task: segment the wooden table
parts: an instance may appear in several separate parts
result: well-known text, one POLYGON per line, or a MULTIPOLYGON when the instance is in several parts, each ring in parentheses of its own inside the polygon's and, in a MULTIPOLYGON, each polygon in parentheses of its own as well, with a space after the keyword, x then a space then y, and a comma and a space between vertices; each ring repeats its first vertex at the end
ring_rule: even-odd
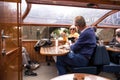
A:
POLYGON ((57 46, 58 47, 54 46, 52 47, 41 47, 40 52, 41 55, 54 56, 59 56, 67 54, 69 51, 69 49, 64 48, 57 46))
POLYGON ((41 47, 40 52, 41 55, 45 55, 46 57, 46 58, 47 65, 50 65, 51 59, 48 58, 48 56, 59 56, 66 55, 69 51, 69 49, 64 48, 66 47, 56 46, 58 47, 54 46, 52 47, 41 47))
POLYGON ((106 49, 109 51, 116 52, 120 52, 120 48, 112 46, 113 47, 109 46, 106 46, 106 49))
POLYGON ((76 73, 72 74, 68 74, 60 76, 50 79, 51 80, 110 80, 110 79, 99 76, 90 74, 79 73, 76 73))

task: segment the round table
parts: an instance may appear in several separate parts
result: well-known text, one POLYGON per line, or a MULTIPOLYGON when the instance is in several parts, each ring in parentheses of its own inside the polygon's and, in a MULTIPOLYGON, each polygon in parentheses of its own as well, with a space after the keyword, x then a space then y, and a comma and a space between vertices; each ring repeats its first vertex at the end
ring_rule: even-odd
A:
POLYGON ((99 76, 90 74, 80 73, 76 73, 72 74, 67 74, 60 76, 58 76, 54 78, 50 79, 51 80, 110 80, 110 79, 99 76))

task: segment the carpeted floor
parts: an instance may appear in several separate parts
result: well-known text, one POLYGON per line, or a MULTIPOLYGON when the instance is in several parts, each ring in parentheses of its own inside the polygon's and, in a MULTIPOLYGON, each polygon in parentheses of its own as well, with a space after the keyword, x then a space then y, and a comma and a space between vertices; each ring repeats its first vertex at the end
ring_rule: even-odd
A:
MULTIPOLYGON (((37 73, 37 76, 23 76, 23 80, 51 80, 49 79, 53 78, 57 76, 57 70, 54 63, 53 63, 49 66, 45 63, 41 63, 41 66, 37 69, 33 71, 37 73)), ((108 78, 112 80, 116 80, 116 78, 114 74, 102 72, 98 75, 100 76, 108 78)))

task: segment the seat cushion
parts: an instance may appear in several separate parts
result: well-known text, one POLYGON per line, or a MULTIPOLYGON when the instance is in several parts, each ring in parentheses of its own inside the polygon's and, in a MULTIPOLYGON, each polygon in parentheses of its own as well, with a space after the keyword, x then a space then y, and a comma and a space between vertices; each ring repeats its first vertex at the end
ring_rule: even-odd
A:
POLYGON ((103 72, 112 72, 115 73, 113 72, 118 73, 120 72, 120 65, 112 63, 109 64, 111 65, 104 65, 103 68, 103 72))
POLYGON ((97 68, 93 66, 89 66, 87 67, 77 67, 79 68, 75 67, 77 68, 73 68, 70 70, 74 73, 86 73, 93 74, 97 74, 97 68))

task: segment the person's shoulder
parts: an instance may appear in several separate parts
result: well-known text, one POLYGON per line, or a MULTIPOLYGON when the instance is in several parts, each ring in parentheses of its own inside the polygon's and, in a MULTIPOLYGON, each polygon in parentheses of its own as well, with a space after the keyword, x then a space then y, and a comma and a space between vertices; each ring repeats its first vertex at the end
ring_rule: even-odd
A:
POLYGON ((76 35, 79 35, 79 33, 77 32, 73 33, 76 35))
POLYGON ((75 34, 74 32, 74 36, 78 37, 79 35, 80 34, 76 32, 75 34))
POLYGON ((115 47, 119 47, 120 49, 120 43, 116 44, 115 43, 115 47))

